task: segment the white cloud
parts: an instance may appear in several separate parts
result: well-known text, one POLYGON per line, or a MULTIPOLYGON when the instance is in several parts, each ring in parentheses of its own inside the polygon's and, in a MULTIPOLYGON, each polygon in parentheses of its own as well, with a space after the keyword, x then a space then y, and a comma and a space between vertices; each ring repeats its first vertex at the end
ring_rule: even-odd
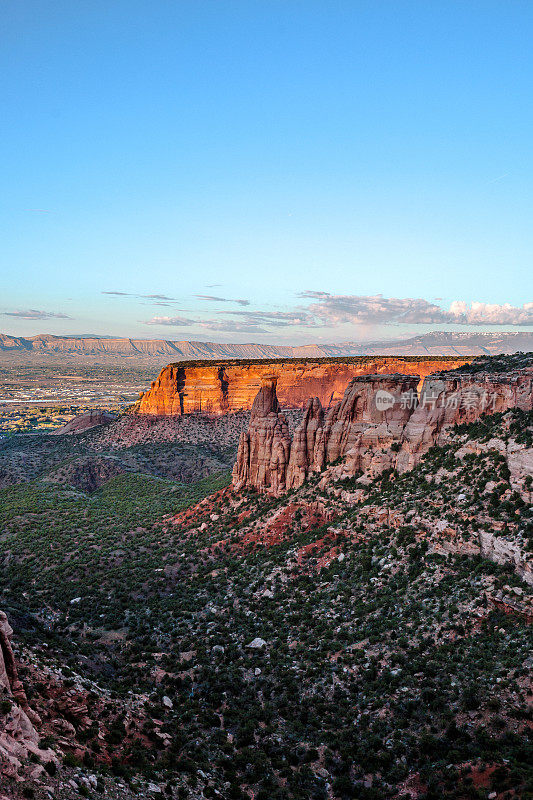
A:
POLYGON ((446 321, 446 313, 437 305, 421 298, 386 298, 381 295, 368 296, 346 295, 334 295, 323 292, 316 292, 306 291, 300 295, 305 298, 318 300, 307 308, 313 315, 322 320, 324 325, 336 325, 345 323, 366 324, 383 324, 403 322, 408 323, 438 323, 446 321))
POLYGON ((199 323, 200 327, 210 330, 216 331, 229 332, 263 333, 268 333, 265 329, 260 327, 253 323, 246 321, 242 321, 226 320, 221 322, 213 320, 206 320, 199 323))
POLYGON ((360 335, 363 328, 370 329, 374 326, 405 325, 441 325, 446 324, 470 326, 533 326, 533 303, 527 303, 520 307, 504 304, 488 304, 476 301, 470 305, 463 301, 453 301, 447 310, 435 303, 422 298, 387 298, 382 295, 365 296, 353 295, 335 295, 322 291, 305 291, 299 297, 314 301, 308 305, 286 311, 220 310, 217 315, 226 319, 195 319, 179 316, 158 316, 144 323, 150 325, 161 325, 178 327, 195 326, 215 331, 267 333, 276 329, 297 328, 333 328, 343 325, 357 325, 360 335))
POLYGON ((516 307, 509 304, 488 304, 480 302, 473 302, 470 307, 463 301, 453 301, 450 307, 450 315, 465 324, 474 325, 513 325, 518 326, 533 325, 533 303, 526 303, 520 307, 516 307))
POLYGON ((333 326, 345 323, 360 324, 451 324, 474 325, 513 325, 518 326, 533 325, 533 303, 525 303, 521 308, 507 304, 488 304, 474 301, 470 306, 463 301, 453 301, 448 310, 422 298, 386 298, 381 295, 368 296, 346 295, 334 295, 320 291, 307 291, 302 293, 301 297, 318 300, 308 306, 308 311, 323 322, 324 326, 333 326))
POLYGON ((293 326, 312 327, 316 327, 320 324, 307 309, 297 309, 299 310, 287 311, 224 311, 218 312, 221 314, 237 316, 246 320, 252 324, 266 325, 272 327, 288 327, 293 326))
POLYGON ((64 319, 71 319, 71 317, 62 313, 56 313, 33 309, 26 310, 21 310, 10 312, 3 312, 3 315, 33 320, 41 320, 53 318, 64 319))
POLYGON ((196 321, 194 320, 182 317, 176 317, 160 316, 144 322, 144 324, 151 325, 160 325, 167 326, 182 327, 191 325, 196 324, 196 321))

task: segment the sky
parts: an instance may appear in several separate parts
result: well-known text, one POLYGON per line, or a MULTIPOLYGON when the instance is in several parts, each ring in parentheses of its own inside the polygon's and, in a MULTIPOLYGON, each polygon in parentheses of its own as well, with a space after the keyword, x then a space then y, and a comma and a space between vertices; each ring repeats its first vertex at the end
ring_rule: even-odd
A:
POLYGON ((274 343, 336 342, 405 337, 431 330, 482 331, 533 330, 533 47, 533 6, 532 2, 359 0, 52 0, 3 0, 0 18, 0 272, 0 332, 21 336, 43 333, 274 343))

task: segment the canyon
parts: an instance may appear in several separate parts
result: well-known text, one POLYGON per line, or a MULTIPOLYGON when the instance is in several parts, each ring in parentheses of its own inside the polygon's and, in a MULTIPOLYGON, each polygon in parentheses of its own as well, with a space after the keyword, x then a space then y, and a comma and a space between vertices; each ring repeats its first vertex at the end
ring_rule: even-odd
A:
POLYGON ((453 369, 471 362, 473 357, 362 357, 312 360, 300 359, 212 362, 208 361, 170 364, 163 369, 148 391, 143 394, 135 408, 136 413, 166 416, 199 413, 216 415, 251 409, 254 399, 264 380, 276 379, 277 398, 284 408, 305 408, 309 398, 316 396, 325 409, 341 399, 351 378, 362 375, 400 373, 418 377, 416 383, 428 375, 444 369, 453 369))
POLYGON ((128 800, 143 797, 326 798, 364 797, 369 783, 377 800, 424 796, 430 780, 438 796, 451 799, 482 776, 486 793, 500 796, 503 783, 523 798, 531 776, 531 656, 533 641, 532 483, 533 469, 532 354, 483 359, 421 378, 396 367, 348 377, 329 406, 311 393, 302 408, 286 408, 279 398, 279 378, 269 361, 250 408, 235 413, 118 414, 87 412, 54 432, 5 436, 0 445, 0 466, 9 472, 0 500, 4 556, 0 564, 4 615, 0 616, 0 799, 106 797, 128 800), (336 734, 353 728, 348 751, 336 734), (228 472, 239 440, 232 486, 228 472))
MULTIPOLYGON (((291 439, 286 419, 278 401, 275 376, 266 376, 253 404, 249 429, 241 434, 237 458, 233 472, 233 485, 237 491, 246 487, 276 495, 301 486, 309 475, 321 473, 331 464, 330 476, 337 479, 358 478, 361 483, 368 482, 388 468, 403 473, 413 468, 430 448, 446 441, 447 431, 454 426, 471 423, 486 413, 491 414, 516 408, 525 411, 533 410, 533 367, 528 366, 508 373, 470 373, 450 371, 427 376, 418 395, 418 376, 403 374, 376 374, 351 378, 342 398, 325 413, 319 396, 309 398, 303 418, 291 439)), ((513 453, 513 463, 525 473, 531 470, 531 449, 523 453, 513 453), (523 469, 523 462, 529 459, 529 467, 523 469)))

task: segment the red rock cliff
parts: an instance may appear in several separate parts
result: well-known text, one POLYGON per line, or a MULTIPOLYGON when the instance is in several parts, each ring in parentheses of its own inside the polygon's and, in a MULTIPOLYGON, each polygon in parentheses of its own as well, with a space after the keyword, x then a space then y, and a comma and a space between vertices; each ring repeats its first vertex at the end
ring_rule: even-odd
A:
POLYGON ((387 468, 404 472, 414 467, 431 446, 445 442, 446 430, 456 424, 475 421, 484 413, 494 413, 517 407, 527 411, 533 408, 533 369, 529 367, 512 373, 442 374, 426 378, 419 396, 416 391, 419 377, 399 374, 356 377, 351 380, 341 401, 332 406, 325 416, 318 396, 309 400, 301 423, 291 440, 276 396, 274 379, 261 390, 254 403, 249 431, 242 434, 232 482, 236 490, 248 486, 277 495, 288 489, 300 487, 309 474, 320 472, 329 464, 338 479, 362 474, 362 480, 369 480, 387 468))
POLYGON ((241 434, 237 459, 233 473, 233 483, 237 489, 247 486, 260 490, 269 489, 276 495, 286 489, 286 474, 291 444, 291 440, 287 422, 281 411, 276 394, 276 376, 265 376, 260 390, 253 403, 249 430, 241 434))
POLYGON ((195 412, 217 414, 250 409, 264 377, 277 377, 277 395, 282 408, 305 408, 309 398, 318 397, 323 408, 327 409, 342 399, 345 389, 353 377, 362 375, 399 373, 423 377, 443 369, 452 369, 472 361, 471 357, 453 359, 380 357, 374 358, 362 357, 358 358, 322 360, 287 360, 267 362, 234 361, 230 362, 199 362, 186 365, 172 364, 163 369, 148 391, 143 394, 136 409, 138 413, 157 415, 177 415, 195 412))

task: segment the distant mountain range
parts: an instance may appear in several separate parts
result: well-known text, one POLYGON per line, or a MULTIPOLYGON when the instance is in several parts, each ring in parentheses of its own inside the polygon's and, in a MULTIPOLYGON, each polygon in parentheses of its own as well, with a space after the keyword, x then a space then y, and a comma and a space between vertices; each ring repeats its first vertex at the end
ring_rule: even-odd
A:
POLYGON ((347 342, 336 344, 314 344, 299 346, 289 346, 249 343, 244 344, 150 339, 115 338, 103 336, 56 336, 47 334, 26 338, 0 334, 0 362, 18 361, 22 358, 26 361, 34 362, 43 358, 48 362, 55 358, 85 363, 91 362, 106 363, 132 363, 144 365, 161 364, 172 361, 199 359, 223 359, 234 358, 257 359, 288 357, 307 357, 311 358, 366 355, 467 355, 510 354, 518 351, 533 352, 533 332, 470 333, 442 332, 436 331, 402 340, 363 342, 347 342))

